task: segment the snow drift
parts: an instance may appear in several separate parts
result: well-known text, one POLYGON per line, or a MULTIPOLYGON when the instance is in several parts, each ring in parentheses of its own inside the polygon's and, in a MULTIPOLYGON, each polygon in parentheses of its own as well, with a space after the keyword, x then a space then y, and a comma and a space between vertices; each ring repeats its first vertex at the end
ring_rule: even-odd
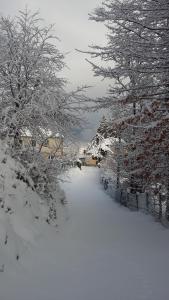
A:
MULTIPOLYGON (((54 204, 58 210, 62 206, 58 204, 64 198, 64 194, 58 184, 56 191, 56 198, 52 200, 54 203, 47 203, 46 199, 43 199, 35 192, 33 182, 27 174, 26 169, 9 155, 7 146, 0 141, 0 270, 2 273, 9 264, 16 262, 21 258, 24 251, 30 247, 34 243, 37 236, 42 233, 44 226, 49 226, 47 222, 49 220, 49 216, 51 212, 51 208, 54 204)), ((60 221, 56 216, 56 226, 60 221)), ((58 211, 56 215, 59 215, 58 211)), ((63 220, 63 213, 62 218, 63 220)))

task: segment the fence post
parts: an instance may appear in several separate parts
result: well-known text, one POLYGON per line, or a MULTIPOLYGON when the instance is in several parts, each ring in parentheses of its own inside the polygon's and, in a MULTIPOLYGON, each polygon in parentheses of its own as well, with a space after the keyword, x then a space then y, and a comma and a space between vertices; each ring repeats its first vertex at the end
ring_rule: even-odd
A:
POLYGON ((149 211, 149 195, 147 191, 146 193, 146 209, 148 213, 149 211))
POLYGON ((120 203, 122 206, 122 202, 123 190, 121 190, 120 195, 120 203))
POLYGON ((129 207, 129 193, 127 191, 127 199, 126 206, 129 207))
POLYGON ((138 202, 139 198, 137 192, 136 193, 136 209, 139 210, 139 200, 138 202))
POLYGON ((104 189, 107 190, 108 188, 108 181, 109 180, 105 179, 104 184, 104 189))
POLYGON ((163 219, 162 218, 162 197, 160 192, 159 194, 159 220, 163 219))

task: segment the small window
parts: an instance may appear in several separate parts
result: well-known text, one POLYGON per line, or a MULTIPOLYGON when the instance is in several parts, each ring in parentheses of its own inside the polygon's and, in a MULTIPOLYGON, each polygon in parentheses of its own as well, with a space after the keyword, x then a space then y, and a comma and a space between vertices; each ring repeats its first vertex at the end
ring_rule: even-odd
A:
POLYGON ((52 160, 56 157, 52 154, 50 154, 48 157, 48 159, 52 160))

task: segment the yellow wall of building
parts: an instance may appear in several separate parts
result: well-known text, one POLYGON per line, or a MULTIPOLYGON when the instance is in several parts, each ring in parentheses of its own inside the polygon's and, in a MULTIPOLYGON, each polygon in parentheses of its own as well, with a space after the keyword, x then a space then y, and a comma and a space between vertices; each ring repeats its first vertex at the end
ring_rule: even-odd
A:
MULTIPOLYGON (((41 152, 45 159, 47 159, 51 156, 62 157, 63 155, 63 138, 57 137, 49 137, 44 145, 39 145, 41 144, 36 143, 36 145, 34 148, 38 153, 38 151, 41 152)), ((22 146, 25 147, 33 147, 32 144, 32 137, 26 136, 22 136, 22 146)))
POLYGON ((96 166, 96 160, 94 160, 91 158, 87 159, 86 158, 85 162, 87 166, 96 166))

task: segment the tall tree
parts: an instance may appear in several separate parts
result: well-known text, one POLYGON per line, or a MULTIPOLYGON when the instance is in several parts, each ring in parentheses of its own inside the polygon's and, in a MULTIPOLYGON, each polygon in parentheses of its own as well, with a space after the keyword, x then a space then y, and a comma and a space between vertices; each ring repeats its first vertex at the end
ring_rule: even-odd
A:
POLYGON ((12 155, 22 160, 28 172, 34 181, 36 190, 40 193, 50 196, 53 189, 57 181, 57 176, 63 167, 63 163, 62 159, 55 159, 52 161, 44 161, 40 152, 32 151, 32 149, 25 149, 18 147, 21 134, 31 134, 32 138, 42 145, 47 139, 49 134, 54 135, 58 132, 66 137, 70 137, 71 128, 80 124, 79 108, 85 105, 87 98, 82 87, 69 93, 66 90, 66 80, 60 76, 60 71, 65 67, 64 56, 57 48, 58 39, 53 33, 53 26, 48 26, 44 25, 38 14, 25 9, 16 18, 4 17, 0 17, 0 122, 0 138, 9 137, 10 142, 14 136, 14 141, 12 144, 12 155))
POLYGON ((137 1, 129 0, 117 1, 108 0, 103 2, 94 12, 89 18, 97 22, 103 22, 108 30, 107 43, 106 47, 92 46, 89 52, 93 58, 100 57, 104 64, 100 65, 90 61, 96 76, 106 77, 112 80, 112 86, 109 90, 108 96, 96 100, 96 107, 108 107, 112 110, 118 105, 123 106, 123 113, 114 118, 110 129, 120 133, 128 142, 128 159, 125 158, 126 164, 126 168, 131 176, 141 179, 142 185, 150 187, 153 183, 164 184, 168 192, 166 213, 168 214, 169 210, 168 169, 169 142, 168 137, 169 132, 168 111, 169 102, 168 93, 168 25, 168 20, 169 4, 167 0, 148 1, 135 0, 137 1))
POLYGON ((73 92, 67 93, 65 89, 66 84, 66 80, 58 75, 65 65, 64 60, 64 55, 57 49, 56 45, 58 38, 52 34, 52 26, 43 26, 43 22, 37 13, 33 14, 27 10, 19 13, 18 17, 14 19, 1 17, 0 22, 0 35, 1 39, 0 48, 0 105, 1 109, 0 116, 1 132, 8 134, 12 132, 14 134, 21 130, 28 130, 37 138, 45 138, 45 132, 50 131, 54 134, 58 132, 65 134, 71 126, 76 124, 79 120, 77 112, 77 102, 82 102, 86 100, 80 88, 73 92))

